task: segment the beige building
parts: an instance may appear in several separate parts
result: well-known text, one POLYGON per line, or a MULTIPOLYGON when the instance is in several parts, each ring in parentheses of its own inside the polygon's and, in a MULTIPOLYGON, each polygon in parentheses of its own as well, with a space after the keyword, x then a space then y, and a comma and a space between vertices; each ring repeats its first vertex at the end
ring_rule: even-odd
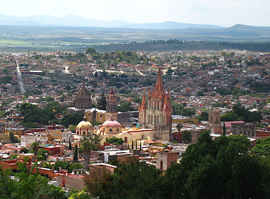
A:
POLYGON ((148 140, 155 137, 155 133, 156 133, 155 129, 145 129, 139 128, 123 129, 123 127, 120 123, 116 121, 111 117, 111 118, 102 124, 100 128, 96 133, 102 136, 101 144, 103 145, 107 138, 118 137, 116 138, 121 138, 123 139, 125 143, 130 144, 130 145, 135 142, 138 142, 138 146, 141 141, 142 143, 146 140, 148 140))

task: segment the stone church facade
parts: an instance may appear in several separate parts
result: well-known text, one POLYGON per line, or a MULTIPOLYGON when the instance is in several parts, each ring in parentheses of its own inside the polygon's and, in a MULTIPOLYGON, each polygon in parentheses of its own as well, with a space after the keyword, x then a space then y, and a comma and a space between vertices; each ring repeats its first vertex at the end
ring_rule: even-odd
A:
POLYGON ((147 102, 146 99, 145 92, 143 95, 142 101, 140 105, 139 106, 139 122, 142 126, 144 128, 151 128, 155 129, 156 133, 155 138, 159 140, 171 140, 171 134, 172 118, 171 116, 172 110, 171 106, 169 88, 167 92, 164 91, 160 68, 157 77, 156 84, 154 89, 152 92, 149 90, 147 98, 147 102))

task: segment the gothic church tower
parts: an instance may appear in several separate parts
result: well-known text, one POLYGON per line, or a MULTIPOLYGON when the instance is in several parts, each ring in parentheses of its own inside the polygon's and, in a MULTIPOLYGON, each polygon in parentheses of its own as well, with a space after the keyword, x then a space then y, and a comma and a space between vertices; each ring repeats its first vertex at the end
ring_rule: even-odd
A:
POLYGON ((171 134, 171 127, 172 123, 171 114, 172 111, 171 106, 169 88, 167 92, 164 91, 161 74, 161 70, 159 69, 158 73, 155 87, 151 94, 150 90, 149 89, 148 96, 147 104, 146 106, 146 101, 145 92, 143 95, 142 101, 140 105, 139 106, 139 121, 145 129, 146 128, 155 128, 156 132, 156 139, 169 140, 170 140, 171 134))

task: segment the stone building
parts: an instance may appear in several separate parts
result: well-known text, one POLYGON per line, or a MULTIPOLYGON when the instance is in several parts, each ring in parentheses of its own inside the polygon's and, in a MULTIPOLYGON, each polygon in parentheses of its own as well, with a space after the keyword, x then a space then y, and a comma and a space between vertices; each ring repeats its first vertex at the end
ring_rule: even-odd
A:
POLYGON ((219 108, 215 107, 214 110, 209 111, 208 124, 208 129, 212 130, 211 131, 211 133, 222 133, 222 129, 221 125, 220 118, 221 117, 219 108))
POLYGON ((177 154, 178 156, 177 152, 171 151, 161 151, 156 153, 157 157, 156 168, 161 170, 162 171, 166 171, 172 164, 177 162, 177 154))
POLYGON ((87 109, 91 108, 91 102, 92 104, 91 95, 90 91, 87 90, 84 83, 83 83, 82 87, 78 92, 74 102, 74 105, 76 109, 87 109))
POLYGON ((245 135, 249 137, 256 137, 255 126, 254 124, 248 123, 232 123, 231 126, 231 130, 232 134, 237 135, 245 135))
POLYGON ((85 84, 84 82, 81 88, 78 92, 74 101, 74 107, 68 107, 67 110, 67 114, 72 114, 77 113, 84 114, 84 113, 86 109, 90 109, 92 106, 92 102, 91 95, 90 91, 86 89, 85 84))
POLYGON ((117 121, 118 120, 117 105, 117 97, 114 93, 113 89, 112 88, 109 94, 106 98, 107 98, 107 104, 106 108, 105 119, 106 121, 112 117, 113 119, 117 121))
POLYGON ((143 96, 142 101, 140 105, 139 106, 139 123, 141 123, 142 127, 145 128, 154 128, 156 131, 156 139, 161 140, 170 140, 171 138, 171 134, 172 118, 171 114, 172 108, 171 110, 170 94, 168 89, 167 93, 165 93, 162 81, 161 73, 160 68, 157 77, 156 84, 154 89, 151 93, 150 89, 148 93, 148 99, 146 103, 146 97, 144 92, 143 96))

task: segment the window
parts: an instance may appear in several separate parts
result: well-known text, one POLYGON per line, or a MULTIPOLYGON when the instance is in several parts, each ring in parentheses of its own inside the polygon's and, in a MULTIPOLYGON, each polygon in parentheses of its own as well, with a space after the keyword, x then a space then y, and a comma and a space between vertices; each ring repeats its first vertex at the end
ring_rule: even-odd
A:
POLYGON ((89 117, 91 114, 92 113, 89 113, 89 117))
POLYGON ((108 130, 111 132, 114 130, 110 129, 108 130))

